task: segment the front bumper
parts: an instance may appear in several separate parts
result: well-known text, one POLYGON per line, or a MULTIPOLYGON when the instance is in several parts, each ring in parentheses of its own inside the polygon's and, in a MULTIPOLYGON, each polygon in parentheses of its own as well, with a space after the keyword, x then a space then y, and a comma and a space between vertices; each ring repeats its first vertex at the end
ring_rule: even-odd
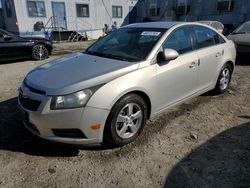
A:
POLYGON ((109 114, 109 110, 95 108, 87 106, 83 108, 68 109, 62 110, 50 110, 51 97, 30 92, 26 90, 25 97, 29 99, 33 99, 41 102, 37 110, 30 110, 26 108, 22 104, 21 100, 21 96, 19 93, 18 101, 18 105, 20 110, 23 115, 23 122, 27 129, 31 131, 34 134, 42 138, 52 141, 63 143, 81 145, 97 144, 102 143, 103 137, 103 133, 106 120, 109 114), (59 136, 54 134, 56 133, 52 130, 72 130, 72 129, 81 131, 85 135, 81 138, 59 136), (92 129, 91 126, 96 124, 100 124, 100 129, 92 129))

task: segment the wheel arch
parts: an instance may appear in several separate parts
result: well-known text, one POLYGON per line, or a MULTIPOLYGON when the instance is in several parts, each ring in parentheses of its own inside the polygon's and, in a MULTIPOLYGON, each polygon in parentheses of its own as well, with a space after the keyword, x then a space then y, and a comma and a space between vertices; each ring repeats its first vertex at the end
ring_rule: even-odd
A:
POLYGON ((138 90, 133 90, 135 91, 131 91, 127 93, 121 97, 120 98, 124 97, 126 95, 131 94, 135 94, 141 97, 142 97, 145 102, 147 106, 147 119, 149 119, 151 115, 151 107, 152 107, 150 98, 149 97, 145 92, 138 90))
POLYGON ((147 93, 147 92, 142 91, 144 90, 140 90, 137 88, 133 88, 135 89, 131 89, 123 92, 118 96, 114 99, 110 107, 111 110, 117 102, 125 96, 131 94, 135 94, 141 97, 145 102, 147 106, 147 118, 148 120, 151 116, 152 108, 152 103, 150 97, 147 93))
POLYGON ((227 60, 225 64, 229 64, 232 69, 232 73, 234 70, 234 65, 233 61, 229 60, 228 61, 227 60))

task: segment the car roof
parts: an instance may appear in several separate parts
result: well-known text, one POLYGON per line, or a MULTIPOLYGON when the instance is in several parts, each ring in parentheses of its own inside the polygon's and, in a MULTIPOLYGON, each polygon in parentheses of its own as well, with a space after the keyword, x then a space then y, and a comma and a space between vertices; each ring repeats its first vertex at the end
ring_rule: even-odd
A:
POLYGON ((137 23, 128 25, 123 27, 124 28, 157 28, 168 29, 176 25, 182 24, 185 23, 189 23, 187 22, 177 22, 163 21, 159 21, 157 22, 149 22, 137 23))

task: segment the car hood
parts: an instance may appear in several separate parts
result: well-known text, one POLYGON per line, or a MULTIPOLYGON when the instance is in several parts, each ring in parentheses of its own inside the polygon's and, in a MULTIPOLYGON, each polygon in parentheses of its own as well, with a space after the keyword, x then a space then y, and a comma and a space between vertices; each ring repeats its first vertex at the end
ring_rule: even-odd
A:
POLYGON ((52 61, 44 64, 38 67, 32 71, 26 76, 25 80, 26 84, 37 89, 45 91, 47 95, 63 95, 75 92, 84 89, 104 84, 118 77, 126 74, 135 70, 139 68, 139 63, 134 63, 100 57, 95 56, 81 53, 74 53, 58 59, 52 61))
POLYGON ((250 45, 250 33, 247 33, 243 34, 230 34, 228 37, 228 39, 233 41, 237 44, 250 45))

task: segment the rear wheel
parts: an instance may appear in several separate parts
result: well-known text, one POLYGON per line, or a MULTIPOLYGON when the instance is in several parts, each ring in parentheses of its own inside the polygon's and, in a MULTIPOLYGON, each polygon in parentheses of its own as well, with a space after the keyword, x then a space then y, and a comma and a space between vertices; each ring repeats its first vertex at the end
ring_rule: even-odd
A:
POLYGON ((104 141, 108 142, 110 144, 117 146, 122 146, 134 141, 142 131, 146 121, 147 107, 145 101, 139 96, 135 94, 129 94, 120 99, 114 106, 111 111, 106 124, 104 135, 104 141))
POLYGON ((48 58, 49 54, 49 51, 48 50, 44 45, 40 44, 39 45, 35 45, 32 50, 32 55, 33 59, 38 60, 43 60, 47 58, 48 58))
POLYGON ((232 67, 228 64, 226 64, 223 66, 218 79, 217 82, 216 86, 214 90, 215 93, 217 94, 221 94, 225 92, 228 88, 231 80, 232 71, 232 67))

